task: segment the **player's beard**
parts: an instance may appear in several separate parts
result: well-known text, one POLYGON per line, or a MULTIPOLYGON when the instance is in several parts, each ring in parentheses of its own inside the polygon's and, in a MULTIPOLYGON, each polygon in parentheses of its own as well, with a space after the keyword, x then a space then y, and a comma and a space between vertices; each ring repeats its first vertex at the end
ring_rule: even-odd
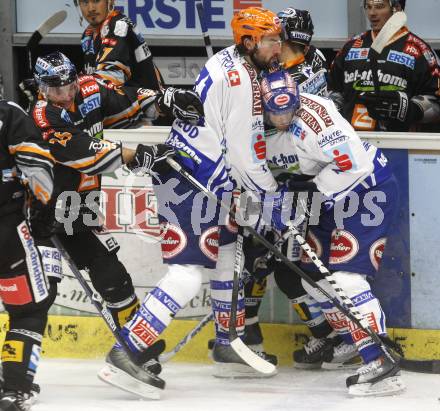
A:
POLYGON ((249 56, 253 64, 260 70, 268 70, 275 67, 279 65, 279 61, 277 57, 273 57, 266 61, 262 59, 257 56, 258 51, 258 47, 256 45, 253 50, 249 53, 249 56))

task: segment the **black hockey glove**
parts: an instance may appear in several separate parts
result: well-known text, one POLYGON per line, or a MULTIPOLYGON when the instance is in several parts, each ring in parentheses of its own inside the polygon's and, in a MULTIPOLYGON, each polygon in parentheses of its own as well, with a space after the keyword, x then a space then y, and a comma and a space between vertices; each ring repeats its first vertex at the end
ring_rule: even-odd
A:
POLYGON ((156 101, 161 112, 165 113, 170 113, 179 119, 193 123, 197 123, 200 117, 204 116, 203 106, 198 95, 194 91, 174 88, 172 87, 167 87, 162 94, 159 94, 156 101))
MULTIPOLYGON (((272 253, 269 259, 264 258, 268 255, 268 250, 264 245, 260 243, 258 239, 252 236, 244 236, 243 243, 243 252, 245 256, 244 268, 257 279, 265 278, 273 272, 275 268, 275 258, 272 253)), ((264 233, 264 236, 269 242, 274 243, 274 233, 270 230, 264 233)))
POLYGON ((31 232, 34 237, 43 239, 51 237, 53 234, 65 232, 63 224, 56 220, 55 215, 56 200, 51 200, 48 204, 44 204, 34 198, 33 197, 27 210, 27 219, 31 232))
POLYGON ((411 124, 420 121, 423 117, 423 112, 419 106, 411 101, 405 92, 397 91, 380 91, 379 93, 373 92, 362 92, 359 97, 359 102, 363 103, 367 108, 369 115, 374 119, 384 121, 398 121, 404 123, 411 124))
POLYGON ((139 144, 136 149, 135 155, 133 160, 127 164, 128 169, 132 171, 139 171, 150 174, 152 172, 161 174, 166 173, 171 169, 166 160, 170 156, 174 155, 174 149, 164 144, 160 144, 149 146, 139 144))

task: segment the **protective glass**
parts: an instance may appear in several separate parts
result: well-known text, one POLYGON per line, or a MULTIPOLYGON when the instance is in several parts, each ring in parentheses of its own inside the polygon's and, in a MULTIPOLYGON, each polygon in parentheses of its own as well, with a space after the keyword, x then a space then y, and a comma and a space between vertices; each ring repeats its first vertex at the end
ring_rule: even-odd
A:
POLYGON ((293 108, 289 108, 285 110, 277 113, 266 111, 264 113, 264 119, 265 123, 273 126, 281 130, 285 130, 289 127, 293 120, 295 116, 296 110, 293 108))
POLYGON ((40 90, 44 95, 48 99, 55 102, 62 100, 74 99, 78 90, 78 83, 76 79, 75 81, 67 85, 61 86, 48 86, 44 84, 44 83, 40 85, 40 90))

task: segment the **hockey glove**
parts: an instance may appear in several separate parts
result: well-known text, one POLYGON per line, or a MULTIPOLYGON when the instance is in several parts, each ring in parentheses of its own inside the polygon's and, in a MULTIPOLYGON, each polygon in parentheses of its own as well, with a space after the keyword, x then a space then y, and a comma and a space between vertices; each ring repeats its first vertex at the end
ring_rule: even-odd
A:
POLYGON ((149 146, 139 144, 136 149, 134 158, 131 162, 127 164, 128 169, 135 172, 139 171, 150 174, 152 172, 162 174, 167 173, 171 168, 166 161, 167 157, 174 155, 174 149, 164 144, 160 144, 149 146))
MULTIPOLYGON (((243 243, 243 252, 245 256, 244 268, 257 279, 265 278, 273 272, 275 268, 275 258, 273 255, 268 259, 265 258, 269 250, 263 245, 253 236, 245 236, 243 243)), ((263 232, 264 236, 269 242, 274 243, 274 235, 271 229, 270 231, 263 232)))
POLYGON ((295 214, 295 206, 293 203, 293 193, 288 193, 288 187, 285 183, 279 186, 277 191, 272 193, 266 193, 263 198, 263 219, 265 220, 269 210, 272 209, 271 218, 271 225, 279 231, 283 231, 287 228, 287 224, 295 214))
POLYGON ((193 123, 197 123, 204 114, 203 106, 198 95, 194 91, 179 89, 171 87, 167 87, 163 93, 158 95, 157 103, 161 112, 165 113, 170 113, 180 120, 187 121, 193 123))
POLYGON ((374 92, 362 92, 359 97, 359 102, 363 103, 367 108, 369 115, 376 120, 389 121, 398 121, 404 123, 411 124, 420 121, 423 117, 423 112, 420 106, 411 101, 405 92, 397 91, 382 91, 378 93, 374 92))
POLYGON ((43 239, 51 237, 53 234, 65 232, 63 224, 57 221, 55 217, 55 211, 56 203, 55 198, 45 205, 31 196, 27 212, 27 221, 32 234, 35 238, 39 238, 43 239))

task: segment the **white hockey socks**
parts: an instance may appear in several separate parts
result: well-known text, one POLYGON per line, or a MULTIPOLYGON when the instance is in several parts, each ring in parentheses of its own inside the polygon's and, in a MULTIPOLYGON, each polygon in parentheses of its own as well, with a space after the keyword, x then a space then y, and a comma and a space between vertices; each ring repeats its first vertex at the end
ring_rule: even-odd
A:
MULTIPOLYGON (((225 345, 229 345, 229 327, 231 310, 231 306, 233 282, 233 274, 235 258, 235 243, 232 243, 219 247, 219 255, 216 269, 210 270, 211 302, 215 321, 216 343, 225 345)), ((245 310, 243 286, 242 280, 240 281, 238 305, 237 308, 237 314, 236 329, 239 336, 244 335, 245 317, 245 310)))
MULTIPOLYGON (((321 307, 327 320, 335 331, 343 337, 346 342, 354 342, 364 362, 368 363, 383 354, 380 347, 361 329, 352 321, 347 318, 343 313, 330 302, 318 291, 309 285, 304 281, 302 281, 305 290, 322 305, 321 307)), ((378 300, 373 294, 369 284, 361 274, 339 271, 332 274, 336 282, 345 292, 347 296, 351 299, 363 317, 366 318, 372 330, 379 334, 386 334, 385 317, 378 300)), ((321 280, 317 283, 331 295, 336 295, 329 283, 325 280, 321 280)))
POLYGON ((161 333, 165 330, 178 311, 197 295, 202 283, 202 267, 194 265, 182 265, 174 264, 168 266, 168 271, 164 278, 158 283, 156 287, 147 294, 142 303, 140 308, 133 317, 123 328, 121 332, 132 350, 143 351, 153 344, 161 333))

